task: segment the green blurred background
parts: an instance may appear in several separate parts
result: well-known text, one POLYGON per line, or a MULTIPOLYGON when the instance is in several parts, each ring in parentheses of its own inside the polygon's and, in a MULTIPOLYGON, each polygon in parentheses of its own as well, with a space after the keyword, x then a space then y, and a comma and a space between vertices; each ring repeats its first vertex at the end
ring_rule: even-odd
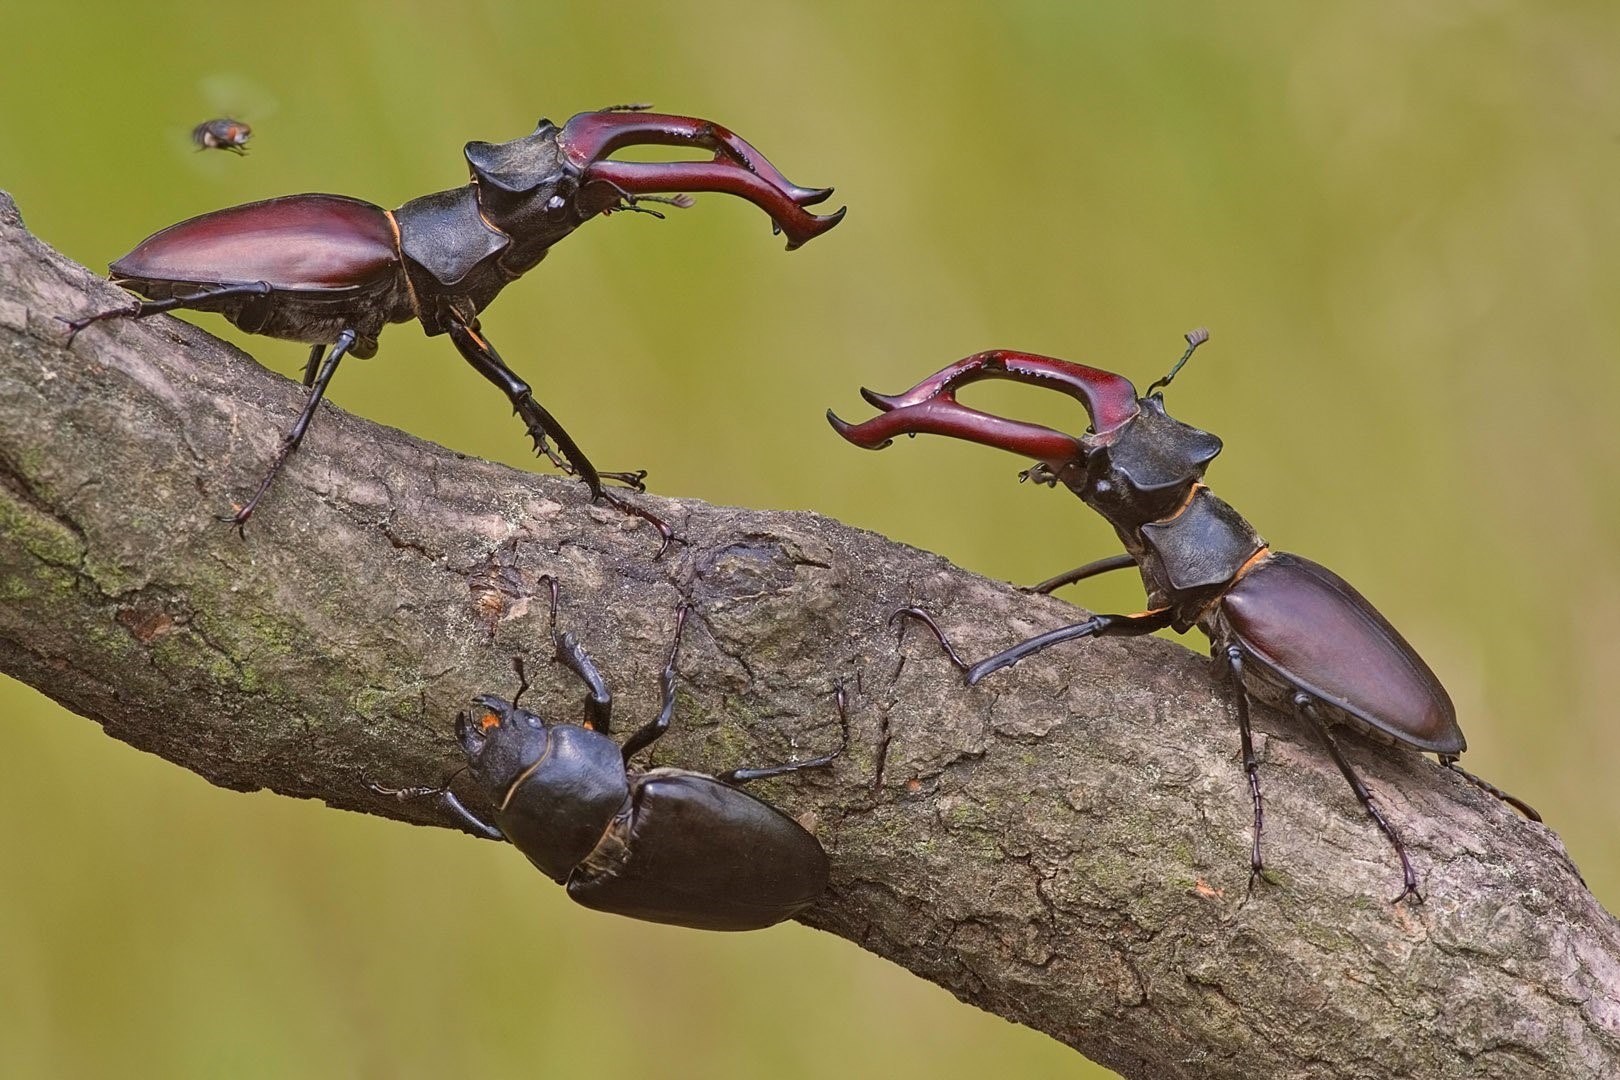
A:
MULTIPOLYGON (((651 466, 656 491, 758 507, 811 508, 933 550, 993 577, 1028 582, 1116 548, 1105 528, 1072 498, 1013 482, 1018 460, 964 444, 922 439, 873 456, 829 433, 821 411, 867 416, 857 386, 894 391, 955 358, 993 345, 1048 352, 1152 380, 1200 322, 1215 336, 1169 395, 1176 414, 1227 439, 1211 481, 1279 547, 1311 554, 1356 582, 1425 654, 1457 699, 1474 769, 1538 805, 1608 906, 1620 899, 1616 620, 1620 617, 1619 232, 1620 8, 1611 3, 937 4, 889 8, 860 1, 467 5, 287 3, 250 7, 4 4, 7 62, 0 70, 0 177, 37 235, 97 270, 157 227, 223 205, 302 190, 350 193, 388 206, 462 182, 461 144, 524 135, 538 118, 636 99, 728 123, 802 184, 836 184, 851 213, 837 230, 789 257, 754 207, 713 195, 662 223, 629 215, 590 224, 494 305, 483 322, 493 341, 604 468, 651 466), (249 157, 191 151, 189 127, 224 112, 256 125, 249 157)), ((0 1073, 9 1076, 482 1076, 932 1077, 1105 1075, 1046 1037, 995 1020, 842 941, 795 926, 732 937, 639 925, 577 909, 509 849, 263 794, 236 795, 112 740, 22 686, 0 684, 0 1073)), ((451 349, 404 326, 386 333, 378 359, 346 365, 331 395, 341 406, 467 452, 535 468, 507 406, 451 349)), ((1078 410, 998 387, 975 401, 1076 428, 1078 410)), ((1095 607, 1133 609, 1138 593, 1121 574, 1074 595, 1095 607)), ((295 344, 237 338, 266 365, 293 376, 305 352, 295 344)))

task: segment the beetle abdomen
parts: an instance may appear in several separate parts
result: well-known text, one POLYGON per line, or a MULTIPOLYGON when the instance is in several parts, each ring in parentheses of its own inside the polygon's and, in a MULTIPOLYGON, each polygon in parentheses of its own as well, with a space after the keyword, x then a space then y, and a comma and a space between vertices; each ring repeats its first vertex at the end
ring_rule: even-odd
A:
POLYGON ((586 907, 645 920, 710 930, 747 930, 765 927, 789 918, 810 905, 827 889, 828 859, 817 841, 786 814, 740 790, 706 775, 671 769, 657 769, 634 779, 631 814, 616 820, 603 844, 574 871, 567 884, 570 896, 586 907))
POLYGON ((276 289, 294 291, 352 290, 396 273, 400 261, 393 228, 384 209, 362 200, 337 195, 305 194, 277 198, 219 210, 178 223, 151 236, 109 268, 117 280, 214 284, 249 284, 263 280, 276 289))
POLYGON ((1321 565, 1295 555, 1279 553, 1255 565, 1220 600, 1221 613, 1234 638, 1250 657, 1271 669, 1275 675, 1355 719, 1414 748, 1445 754, 1462 753, 1466 745, 1451 701, 1433 672, 1387 620, 1348 583, 1321 565))

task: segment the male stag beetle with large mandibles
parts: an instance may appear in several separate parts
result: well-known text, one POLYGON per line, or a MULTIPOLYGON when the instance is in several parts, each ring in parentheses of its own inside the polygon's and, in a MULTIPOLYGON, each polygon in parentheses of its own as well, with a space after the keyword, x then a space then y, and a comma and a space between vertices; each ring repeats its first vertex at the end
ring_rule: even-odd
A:
POLYGON ((1061 483, 1115 527, 1127 554, 1098 560, 1037 586, 1042 591, 1132 564, 1139 568, 1150 607, 1139 615, 1103 614, 1044 633, 970 666, 960 658, 932 616, 918 607, 895 613, 927 624, 970 685, 1051 645, 1082 637, 1143 635, 1167 627, 1183 633, 1196 626, 1210 638, 1213 657, 1230 679, 1254 813, 1250 883, 1261 874, 1262 799, 1250 728, 1249 698, 1296 711, 1315 730, 1358 799, 1400 856, 1406 896, 1422 899, 1405 846, 1341 751, 1330 728, 1338 723, 1396 745, 1437 754, 1441 763, 1538 822, 1537 811, 1457 765, 1466 744, 1450 698, 1429 667, 1373 606, 1339 576, 1307 558, 1271 550, 1245 519, 1201 482, 1205 469, 1223 447, 1220 438, 1167 416, 1162 391, 1208 335, 1203 329, 1187 335, 1188 347, 1176 365, 1141 397, 1123 376, 1054 358, 1000 350, 975 354, 947 367, 900 395, 861 394, 884 414, 854 426, 827 413, 838 434, 860 447, 881 450, 899 434, 933 433, 964 439, 1036 459, 1024 477, 1051 486, 1061 483), (1005 379, 1057 390, 1081 401, 1092 423, 1079 437, 967 408, 955 400, 957 388, 984 379, 1005 379))
POLYGON ((555 244, 592 217, 626 209, 662 217, 645 202, 690 206, 689 191, 737 195, 765 210, 792 250, 836 225, 845 211, 819 216, 806 211, 833 191, 794 186, 746 141, 708 120, 652 113, 637 104, 578 114, 559 127, 544 118, 529 136, 502 143, 468 142, 463 151, 472 177, 468 185, 416 198, 391 211, 355 198, 323 194, 291 195, 216 211, 164 228, 111 265, 112 281, 148 299, 70 321, 70 335, 99 320, 143 317, 179 308, 219 313, 244 331, 311 344, 303 375, 309 398, 256 492, 230 519, 243 527, 300 441, 343 355, 371 357, 384 325, 417 319, 429 337, 446 333, 470 365, 507 395, 540 454, 589 486, 591 495, 655 524, 666 547, 671 534, 664 522, 603 489, 603 478, 643 491, 644 472, 601 473, 482 335, 477 316, 504 287, 537 265, 555 244), (712 161, 630 162, 609 159, 623 147, 647 144, 690 146, 713 152, 712 161))
POLYGON ((518 662, 519 691, 510 702, 485 693, 456 722, 457 737, 477 787, 496 808, 492 824, 470 812, 448 788, 370 788, 381 795, 436 798, 480 836, 509 841, 581 905, 648 921, 712 930, 756 930, 793 917, 816 901, 828 887, 828 858, 817 840, 784 812, 739 789, 746 782, 828 765, 845 750, 849 736, 843 686, 834 689, 842 742, 831 752, 795 763, 733 770, 715 776, 673 768, 639 769, 631 759, 666 733, 674 711, 680 641, 688 609, 681 607, 661 681, 661 712, 618 745, 609 737, 612 696, 595 665, 572 634, 556 632, 557 583, 546 576, 551 592, 551 627, 557 658, 588 687, 585 724, 550 720, 517 705, 528 685, 518 662))

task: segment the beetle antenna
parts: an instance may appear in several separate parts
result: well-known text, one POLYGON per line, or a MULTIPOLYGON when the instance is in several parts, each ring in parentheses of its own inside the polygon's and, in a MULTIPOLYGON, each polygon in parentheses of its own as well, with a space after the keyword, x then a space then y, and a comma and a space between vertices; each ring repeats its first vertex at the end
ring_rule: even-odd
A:
POLYGON ((1183 336, 1189 344, 1185 352, 1166 375, 1149 386, 1144 396, 1152 395, 1155 390, 1161 390, 1167 387, 1199 346, 1209 339, 1210 333, 1207 328, 1199 327, 1183 336))
POLYGON ((397 788, 388 787, 369 780, 364 781, 366 787, 375 794, 397 798, 402 801, 431 796, 441 796, 448 793, 452 784, 470 766, 464 765, 454 770, 438 787, 424 786, 397 788))

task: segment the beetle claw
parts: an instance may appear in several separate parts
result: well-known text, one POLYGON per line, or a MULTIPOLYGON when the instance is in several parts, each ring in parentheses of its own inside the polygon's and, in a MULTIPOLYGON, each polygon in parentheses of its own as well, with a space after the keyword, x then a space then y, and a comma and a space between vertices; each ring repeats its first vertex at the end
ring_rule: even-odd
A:
POLYGON ((774 231, 787 235, 789 251, 834 227, 843 217, 844 209, 828 215, 813 215, 803 208, 826 201, 833 188, 804 188, 790 182, 754 147, 722 126, 696 118, 617 108, 576 115, 564 125, 556 140, 566 159, 581 172, 581 183, 604 182, 620 193, 623 204, 612 209, 639 209, 633 200, 657 193, 711 191, 736 195, 755 204, 771 216, 774 231), (695 146, 714 152, 709 161, 633 162, 608 160, 615 151, 631 145, 695 146))

